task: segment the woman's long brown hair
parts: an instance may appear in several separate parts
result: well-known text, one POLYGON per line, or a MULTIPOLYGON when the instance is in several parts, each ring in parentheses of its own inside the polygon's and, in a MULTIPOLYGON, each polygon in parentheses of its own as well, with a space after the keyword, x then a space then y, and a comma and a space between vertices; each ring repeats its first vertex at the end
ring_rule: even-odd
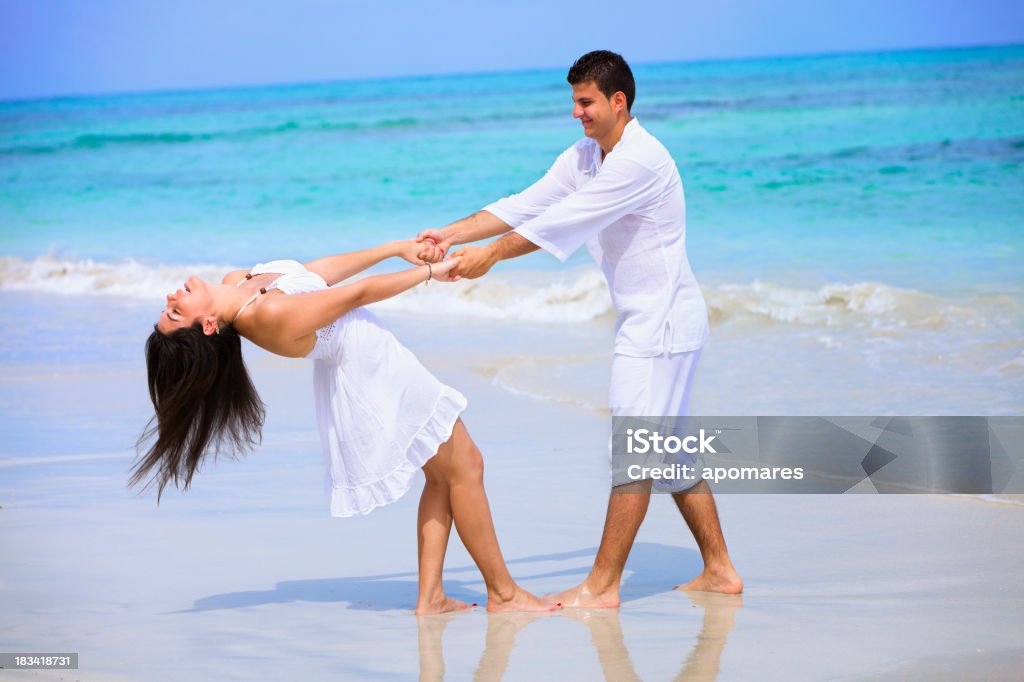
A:
POLYGON ((260 442, 265 410, 246 369, 242 356, 240 337, 232 327, 226 327, 219 334, 205 335, 200 323, 166 335, 154 328, 145 346, 149 393, 155 412, 137 444, 138 451, 151 439, 156 439, 134 466, 128 486, 135 486, 151 476, 143 490, 154 484, 158 486, 158 502, 168 482, 186 491, 208 452, 238 456, 260 442))

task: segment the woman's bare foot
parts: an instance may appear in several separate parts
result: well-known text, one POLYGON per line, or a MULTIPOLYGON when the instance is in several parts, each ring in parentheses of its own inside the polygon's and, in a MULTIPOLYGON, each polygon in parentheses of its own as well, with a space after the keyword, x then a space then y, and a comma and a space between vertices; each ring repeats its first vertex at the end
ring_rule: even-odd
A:
POLYGON ((478 604, 468 604, 460 600, 441 595, 440 599, 426 600, 418 603, 414 613, 417 615, 430 615, 470 610, 478 604))
POLYGON ((620 596, 616 587, 602 592, 591 589, 586 580, 585 581, 579 585, 557 594, 549 595, 544 598, 546 602, 559 604, 564 608, 617 608, 620 604, 620 596))
POLYGON ((725 594, 740 594, 743 589, 743 583, 733 567, 729 566, 721 569, 710 569, 706 567, 702 573, 685 585, 678 585, 674 589, 682 591, 700 591, 715 592, 725 594))
POLYGON ((489 594, 487 609, 488 613, 519 612, 548 612, 558 609, 559 605, 552 603, 546 603, 520 587, 516 585, 513 592, 509 598, 504 598, 496 592, 489 594))

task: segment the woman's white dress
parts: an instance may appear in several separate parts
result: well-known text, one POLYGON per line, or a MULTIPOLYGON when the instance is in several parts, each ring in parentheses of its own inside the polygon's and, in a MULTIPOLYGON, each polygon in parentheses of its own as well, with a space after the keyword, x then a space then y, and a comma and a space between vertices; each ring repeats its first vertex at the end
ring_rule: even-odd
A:
MULTIPOLYGON (((327 468, 331 515, 343 517, 365 514, 379 506, 396 501, 411 487, 415 474, 450 437, 456 421, 467 403, 462 394, 440 382, 365 308, 355 308, 317 332, 317 343, 308 357, 314 361, 314 391, 316 415, 327 468)), ((251 274, 281 273, 269 287, 291 294, 327 289, 327 282, 295 260, 279 260, 255 265, 251 274)))

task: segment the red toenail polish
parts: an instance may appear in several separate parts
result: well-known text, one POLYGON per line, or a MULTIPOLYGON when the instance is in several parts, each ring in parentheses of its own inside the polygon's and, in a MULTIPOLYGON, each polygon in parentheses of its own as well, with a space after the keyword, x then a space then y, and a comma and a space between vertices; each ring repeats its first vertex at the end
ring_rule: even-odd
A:
POLYGON ((476 603, 472 603, 473 608, 474 607, 478 606, 478 604, 476 603))
POLYGON ((556 606, 560 607, 563 605, 560 602, 555 604, 557 605, 556 606))

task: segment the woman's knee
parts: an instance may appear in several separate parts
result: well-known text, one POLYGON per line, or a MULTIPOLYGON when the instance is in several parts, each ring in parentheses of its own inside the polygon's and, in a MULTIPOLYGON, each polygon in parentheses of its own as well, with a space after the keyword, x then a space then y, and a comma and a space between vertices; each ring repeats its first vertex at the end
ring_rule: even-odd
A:
POLYGON ((482 480, 484 471, 484 463, 481 451, 471 440, 464 447, 459 449, 456 466, 460 480, 464 479, 477 480, 482 480))
POLYGON ((425 478, 426 485, 433 486, 446 486, 448 477, 440 463, 439 458, 436 456, 426 462, 422 468, 425 478))
POLYGON ((438 479, 449 485, 454 483, 482 481, 483 475, 483 459, 482 454, 470 437, 460 420, 456 424, 450 439, 439 448, 437 455, 428 462, 423 469, 429 481, 433 478, 438 479))
POLYGON ((482 480, 484 464, 482 454, 460 421, 456 425, 450 443, 451 448, 450 455, 450 474, 453 481, 473 481, 482 480))

